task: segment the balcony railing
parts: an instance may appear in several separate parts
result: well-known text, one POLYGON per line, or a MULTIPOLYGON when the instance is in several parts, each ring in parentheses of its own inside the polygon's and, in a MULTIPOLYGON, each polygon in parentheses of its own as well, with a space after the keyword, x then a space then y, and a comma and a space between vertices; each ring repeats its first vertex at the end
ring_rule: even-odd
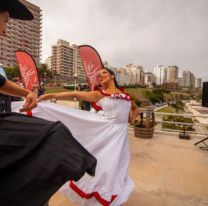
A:
POLYGON ((155 130, 159 130, 173 132, 180 132, 184 130, 185 130, 185 132, 189 134, 204 135, 208 136, 208 124, 206 123, 201 123, 197 121, 199 120, 193 120, 195 118, 199 118, 207 119, 208 117, 208 115, 195 115, 187 113, 182 114, 170 113, 155 112, 155 121, 156 123, 155 130), (164 115, 169 116, 180 116, 188 118, 192 118, 193 123, 182 122, 168 121, 164 121, 163 118, 164 115), (164 123, 179 125, 186 126, 191 126, 196 130, 194 131, 189 131, 185 129, 187 128, 183 129, 179 130, 180 129, 174 129, 162 128, 162 125, 160 125, 164 123), (196 121, 198 122, 195 122, 196 121))

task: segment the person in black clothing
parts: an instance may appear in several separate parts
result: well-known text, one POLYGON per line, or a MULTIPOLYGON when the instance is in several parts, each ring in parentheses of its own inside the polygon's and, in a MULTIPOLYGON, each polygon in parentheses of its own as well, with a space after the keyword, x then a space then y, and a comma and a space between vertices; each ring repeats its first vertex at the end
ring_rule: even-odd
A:
MULTIPOLYGON (((3 77, 0 73, 0 93, 2 93, 8 95, 20 97, 25 97, 25 105, 24 103, 23 108, 20 109, 21 112, 28 111, 34 108, 37 104, 37 102, 36 97, 34 93, 19 86, 10 81, 5 79, 5 77, 3 77)), ((1 13, 0 11, 0 15, 1 17, 1 13)))
MULTIPOLYGON (((81 110, 83 110, 90 111, 91 107, 91 103, 87 101, 83 100, 79 100, 80 102, 80 106, 81 110)), ((88 85, 78 85, 77 90, 80 91, 89 91, 89 89, 88 85)))
MULTIPOLYGON (((4 113, 0 115, 0 206, 43 206, 54 193, 68 180, 78 180, 86 173, 92 176, 94 175, 97 161, 87 150, 80 145, 68 129, 63 123, 47 121, 39 118, 29 117, 22 114, 12 113, 4 113)), ((0 34, 5 35, 6 31, 6 24, 10 17, 22 20, 33 20, 33 15, 19 0, 0 0, 0 34)), ((36 106, 36 97, 34 93, 25 89, 6 79, 0 74, 0 93, 16 96, 21 96, 26 98, 25 104, 21 111, 26 111, 30 110, 36 106)))
MULTIPOLYGON (((0 113, 11 112, 11 97, 9 95, 1 94, 0 92, 0 113)), ((6 79, 6 74, 3 69, 4 68, 1 68, 2 72, 1 71, 2 77, 3 75, 6 79)))
POLYGON ((43 85, 41 85, 39 89, 38 97, 39 96, 46 94, 45 93, 45 89, 43 85))
POLYGON ((11 97, 7 95, 1 94, 0 95, 0 113, 8 112, 6 113, 11 112, 11 97))
MULTIPOLYGON (((22 5, 19 1, 15 0, 1 0, 0 5, 0 35, 6 35, 6 25, 9 20, 9 17, 20 19, 33 19, 33 15, 32 14, 26 7, 22 7, 22 5), (19 13, 22 12, 22 14, 19 13)), ((8 95, 22 97, 20 96, 25 97, 26 100, 24 105, 22 106, 24 107, 19 110, 22 111, 28 111, 35 107, 37 104, 37 102, 35 94, 25 89, 18 86, 12 82, 8 80, 0 74, 0 93, 2 93, 8 95)))

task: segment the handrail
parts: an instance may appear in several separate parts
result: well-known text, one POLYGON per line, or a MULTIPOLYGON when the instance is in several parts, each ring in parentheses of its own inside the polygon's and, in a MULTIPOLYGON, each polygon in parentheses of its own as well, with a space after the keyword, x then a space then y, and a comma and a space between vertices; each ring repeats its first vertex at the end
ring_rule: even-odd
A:
POLYGON ((200 126, 208 126, 207 124, 203 123, 188 123, 180 122, 168 121, 164 121, 156 120, 154 121, 158 123, 162 123, 177 124, 185 125, 200 126))
POLYGON ((155 116, 158 115, 165 115, 178 116, 191 117, 195 117, 208 118, 208 113, 207 115, 203 114, 204 115, 194 115, 187 113, 178 113, 180 114, 172 113, 167 113, 159 112, 155 112, 155 116))
MULTIPOLYGON (((184 131, 182 131, 171 129, 160 129, 156 128, 154 131, 161 132, 166 132, 179 133, 184 131)), ((199 136, 208 136, 208 133, 202 132, 197 132, 189 131, 185 131, 186 134, 191 134, 199 136)))
MULTIPOLYGON (((205 115, 195 115, 187 113, 175 114, 177 113, 170 113, 156 112, 154 113, 156 118, 155 117, 155 122, 158 123, 162 124, 163 123, 183 125, 198 127, 203 127, 208 126, 208 124, 204 123, 195 122, 191 123, 183 122, 165 121, 158 119, 159 114, 160 115, 164 116, 162 115, 178 116, 182 116, 192 118, 198 117, 202 118, 208 118, 208 115, 205 117, 205 115)), ((196 131, 186 131, 188 130, 184 131, 189 134, 202 135, 208 135, 208 129, 206 133, 206 131, 205 127, 203 132, 203 128, 201 131, 196 129, 196 131)), ((155 128, 155 130, 165 131, 172 132, 183 132, 183 130, 170 129, 166 128, 155 128)))

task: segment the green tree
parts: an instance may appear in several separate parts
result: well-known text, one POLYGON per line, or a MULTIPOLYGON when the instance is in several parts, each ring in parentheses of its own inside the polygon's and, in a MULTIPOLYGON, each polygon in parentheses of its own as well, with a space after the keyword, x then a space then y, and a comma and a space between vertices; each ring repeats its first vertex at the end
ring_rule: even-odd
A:
POLYGON ((8 67, 7 67, 4 69, 6 73, 8 79, 10 80, 14 79, 12 78, 20 77, 20 73, 19 69, 17 65, 16 64, 14 68, 8 67))
POLYGON ((44 78, 51 79, 52 79, 53 75, 51 71, 49 70, 48 69, 46 64, 40 64, 38 68, 37 67, 39 78, 42 79, 46 79, 44 78))
POLYGON ((145 94, 148 99, 154 104, 159 102, 163 102, 164 100, 164 94, 169 91, 165 90, 166 89, 157 89, 159 88, 155 89, 152 91, 146 91, 145 94))

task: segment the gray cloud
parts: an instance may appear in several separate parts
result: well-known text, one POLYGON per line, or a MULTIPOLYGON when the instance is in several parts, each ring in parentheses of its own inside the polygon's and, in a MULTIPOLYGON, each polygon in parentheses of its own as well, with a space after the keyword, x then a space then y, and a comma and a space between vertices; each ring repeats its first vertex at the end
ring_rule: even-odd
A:
POLYGON ((51 45, 55 43, 60 38, 76 44, 89 44, 95 47, 101 55, 102 59, 107 61, 113 66, 123 66, 129 63, 133 63, 143 65, 145 69, 152 70, 157 64, 170 65, 177 65, 182 70, 190 70, 198 77, 203 77, 204 80, 208 80, 208 74, 207 70, 208 64, 208 43, 207 39, 208 35, 208 12, 206 11, 208 4, 208 0, 150 0, 113 0, 109 1, 103 0, 61 0, 57 1, 45 0, 31 0, 29 1, 41 7, 43 11, 43 60, 50 55, 51 45))

